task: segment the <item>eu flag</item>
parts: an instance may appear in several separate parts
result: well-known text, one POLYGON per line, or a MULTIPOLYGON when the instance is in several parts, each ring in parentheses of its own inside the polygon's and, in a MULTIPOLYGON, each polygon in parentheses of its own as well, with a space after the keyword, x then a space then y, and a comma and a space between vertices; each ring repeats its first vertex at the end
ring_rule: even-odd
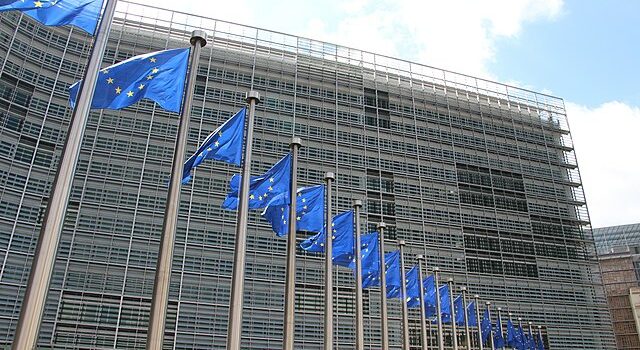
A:
MULTIPOLYGON (((352 210, 333 216, 332 225, 332 258, 333 264, 349 267, 353 259, 354 249, 354 214, 352 210)), ((325 236, 326 227, 321 232, 308 238, 301 242, 300 246, 303 250, 311 252, 324 252, 325 236)))
POLYGON ((462 295, 458 295, 454 300, 454 308, 455 312, 456 324, 462 326, 465 324, 464 304, 464 300, 462 296, 462 295))
MULTIPOLYGON (((373 232, 361 236, 361 256, 362 278, 362 289, 380 285, 379 276, 379 260, 379 236, 378 232, 373 232)), ((355 270, 355 261, 352 261, 349 267, 355 270)))
POLYGON ((528 339, 527 343, 528 349, 532 350, 536 350, 536 348, 535 339, 531 329, 529 329, 528 335, 528 339))
MULTIPOLYGON (((94 109, 121 109, 131 105, 143 98, 147 98, 157 102, 164 110, 180 113, 188 64, 189 48, 183 48, 160 51, 136 56, 103 69, 99 73, 91 106, 94 109)), ((70 107, 75 107, 77 97, 82 81, 78 81, 70 87, 70 107)))
POLYGON ((387 298, 401 298, 401 286, 403 275, 401 271, 399 250, 391 252, 385 254, 385 273, 387 293, 387 298))
POLYGON ((416 264, 406 273, 405 278, 407 295, 406 298, 407 306, 410 308, 420 307, 420 296, 419 273, 419 268, 416 264))
POLYGON ((63 26, 68 24, 76 26, 82 29, 88 33, 94 36, 103 2, 102 0, 0 0, 0 12, 4 11, 17 10, 22 12, 37 21, 48 26, 63 26))
POLYGON ((436 315, 436 298, 435 279, 434 275, 429 275, 424 279, 423 283, 425 294, 424 298, 425 306, 425 312, 427 317, 432 317, 436 315))
POLYGON ((482 339, 484 344, 485 343, 486 343, 489 338, 491 334, 491 330, 492 326, 491 321, 489 317, 489 310, 485 309, 481 323, 482 339))
POLYGON ((196 151, 184 164, 182 184, 187 184, 191 179, 191 170, 199 165, 206 159, 212 159, 222 161, 236 165, 241 165, 243 144, 244 140, 244 126, 245 122, 246 108, 243 108, 209 135, 196 151))
POLYGON ((525 348, 525 335, 523 330, 521 326, 518 326, 518 329, 516 329, 515 340, 515 345, 516 349, 520 350, 524 350, 525 348))
POLYGON ((441 311, 443 323, 449 323, 451 319, 451 310, 450 291, 449 284, 445 284, 439 287, 440 299, 441 311), (445 321, 447 318, 449 321, 445 321))
MULTIPOLYGON (((249 209, 258 209, 265 208, 272 198, 281 193, 288 193, 291 179, 291 154, 289 153, 275 164, 275 165, 264 174, 259 176, 251 176, 250 181, 248 198, 249 200, 249 209)), ((223 209, 233 210, 237 209, 241 179, 241 175, 235 173, 230 181, 230 190, 222 205, 223 209)))
POLYGON ((478 323, 477 322, 477 318, 475 310, 475 301, 471 301, 467 307, 467 314, 469 326, 474 327, 476 327, 478 323))
MULTIPOLYGON (((318 185, 310 187, 302 188, 297 190, 296 205, 296 231, 320 232, 323 230, 324 200, 324 185, 318 185)), ((272 198, 263 212, 262 216, 271 223, 272 228, 276 235, 282 237, 288 233, 289 209, 290 209, 289 202, 290 200, 288 192, 283 192, 272 198)))
POLYGON ((501 325, 502 325, 500 316, 498 316, 494 334, 494 343, 496 348, 504 348, 506 344, 501 329, 501 325))
POLYGON ((507 322, 506 330, 507 334, 506 341, 508 346, 513 347, 517 347, 517 332, 510 318, 507 322))
POLYGON ((537 340, 536 350, 545 350, 544 343, 544 341, 541 333, 539 331, 538 335, 537 340))

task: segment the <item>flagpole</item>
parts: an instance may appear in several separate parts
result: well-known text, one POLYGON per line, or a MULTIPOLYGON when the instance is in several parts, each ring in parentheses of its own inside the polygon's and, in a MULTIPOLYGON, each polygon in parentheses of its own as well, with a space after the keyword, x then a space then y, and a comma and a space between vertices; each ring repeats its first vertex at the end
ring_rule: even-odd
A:
POLYGON ((408 310, 407 303, 406 280, 404 258, 404 248, 405 244, 406 244, 404 240, 398 240, 397 245, 398 243, 400 258, 401 280, 401 297, 402 313, 403 335, 403 350, 409 350, 410 346, 408 324, 408 310))
POLYGON ((206 33, 201 30, 194 30, 190 40, 192 47, 187 84, 175 145, 168 195, 166 201, 162 234, 160 240, 159 254, 157 260, 154 287, 152 296, 146 350, 161 350, 163 346, 168 301, 175 235, 177 224, 180 199, 180 193, 188 130, 189 119, 201 48, 206 45, 206 33))
POLYGON ((424 255, 420 254, 418 256, 417 254, 418 266, 419 291, 420 295, 419 299, 420 305, 420 318, 421 340, 421 350, 427 350, 427 341, 426 318, 426 311, 424 301, 424 293, 423 276, 422 271, 425 260, 424 255))
POLYGON ((291 176, 289 192, 290 197, 287 244, 285 296, 284 325, 284 335, 283 350, 294 350, 295 322, 295 285, 296 269, 295 265, 296 253, 296 235, 297 215, 296 206, 298 152, 301 145, 301 139, 298 137, 293 137, 290 144, 291 154, 291 176))
POLYGON ((381 308, 381 350, 389 350, 388 329, 388 323, 387 316, 388 318, 386 289, 386 265, 385 260, 384 237, 384 231, 387 225, 383 222, 379 222, 377 227, 379 234, 379 254, 380 264, 379 268, 380 274, 381 308))
POLYGON ((498 322, 498 331, 499 331, 502 338, 504 339, 504 336, 502 324, 502 313, 501 315, 502 308, 500 307, 497 308, 498 322))
POLYGON ((482 336, 481 323, 480 312, 479 299, 479 295, 475 294, 477 295, 474 295, 475 307, 477 324, 478 334, 478 339, 479 343, 478 348, 479 350, 483 350, 484 349, 482 336))
MULTIPOLYGON (((490 342, 491 350, 495 350, 495 345, 494 338, 492 332, 492 326, 490 326, 490 333, 489 338, 490 336, 490 342)), ((490 323, 491 325, 491 309, 490 311, 491 302, 487 301, 486 304, 487 312, 490 323)))
MULTIPOLYGON (((513 323, 512 317, 512 313, 510 312, 508 312, 508 320, 512 322, 510 323, 513 323)), ((513 347, 512 345, 512 349, 515 349, 514 345, 513 347)), ((508 333, 508 328, 507 331, 508 333)), ((507 345, 508 347, 508 344, 507 345)))
POLYGON ((516 319, 518 320, 519 328, 518 333, 520 333, 521 339, 522 344, 524 344, 524 340, 525 340, 523 336, 524 336, 523 332, 519 332, 522 330, 522 319, 523 318, 519 317, 516 319))
POLYGON ((455 314, 454 299, 453 278, 448 278, 447 282, 449 286, 450 302, 451 321, 452 327, 452 338, 453 350, 458 350, 457 327, 455 314))
POLYGON ((67 137, 50 194, 46 212, 44 217, 32 263, 29 278, 24 296, 12 346, 12 350, 30 350, 36 347, 41 323, 52 276, 57 251, 66 213, 74 175, 95 88, 99 69, 102 61, 115 11, 117 0, 106 0, 105 6, 85 72, 84 78, 78 94, 77 103, 72 113, 67 137))
POLYGON ((326 198, 325 207, 325 277, 325 305, 324 326, 325 330, 324 337, 324 350, 333 350, 333 286, 332 243, 333 232, 332 225, 332 196, 331 198, 332 183, 335 179, 335 176, 333 172, 326 172, 324 179, 326 183, 325 188, 325 194, 326 198))
POLYGON ((355 249, 354 256, 356 268, 355 270, 356 278, 356 350, 364 350, 364 332, 363 309, 362 280, 361 249, 360 210, 362 206, 362 200, 357 199, 353 201, 355 233, 354 247, 355 249))
POLYGON ((256 104, 260 103, 260 94, 256 91, 249 91, 246 96, 246 100, 249 104, 246 129, 245 144, 242 169, 241 184, 238 200, 238 207, 236 228, 235 235, 234 260, 231 284, 231 290, 229 316, 228 330, 227 335, 227 350, 240 350, 241 344, 242 317, 243 307, 244 281, 246 253, 246 236, 248 217, 248 200, 250 179, 251 161, 255 112, 255 108, 256 104))
MULTIPOLYGON (((542 327, 538 325, 537 327, 538 331, 538 342, 539 344, 544 342, 543 336, 542 335, 542 331, 541 329, 542 327)), ((538 345, 537 349, 544 349, 544 344, 541 345, 543 346, 538 345)))
POLYGON ((436 312, 437 328, 437 332, 438 350, 444 350, 444 341, 442 324, 441 309, 441 304, 439 286, 439 270, 438 266, 433 268, 434 276, 434 280, 436 292, 436 312))
POLYGON ((467 289, 464 285, 461 288, 463 300, 464 317, 465 327, 466 350, 471 350, 471 342, 470 329, 468 317, 467 306, 467 289))
POLYGON ((529 328, 529 334, 531 338, 529 341, 529 342, 533 342, 535 348, 535 339, 534 339, 532 323, 531 321, 528 322, 529 328))

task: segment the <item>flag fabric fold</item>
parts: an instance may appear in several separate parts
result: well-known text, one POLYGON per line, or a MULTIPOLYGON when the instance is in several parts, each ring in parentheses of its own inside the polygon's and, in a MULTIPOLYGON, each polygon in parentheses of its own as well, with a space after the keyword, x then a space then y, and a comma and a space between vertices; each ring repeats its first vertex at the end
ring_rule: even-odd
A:
MULTIPOLYGON (((319 232, 323 231, 324 217, 324 185, 317 185, 298 189, 296 199, 296 231, 319 232)), ((290 208, 289 202, 290 200, 288 192, 284 192, 273 197, 267 205, 262 214, 265 219, 270 222, 272 228, 276 235, 281 237, 286 235, 288 231, 289 212, 290 208)))
POLYGON ((545 350, 544 343, 544 341, 541 333, 539 331, 537 338, 537 342, 535 350, 545 350))
MULTIPOLYGON (((332 244, 333 242, 332 258, 333 264, 348 267, 352 263, 354 252, 354 212, 351 210, 334 216, 332 222, 332 244)), ((306 239, 300 243, 300 247, 305 251, 322 253, 324 250, 326 227, 321 232, 306 239)))
POLYGON ((430 318, 436 316, 436 298, 435 279, 434 275, 428 275, 423 281, 423 283, 425 294, 424 300, 425 304, 425 309, 426 317, 430 318))
POLYGON ((506 337, 507 346, 509 346, 515 348, 517 343, 517 332, 513 324, 513 323, 510 318, 507 322, 506 331, 507 336, 506 337))
POLYGON ((450 289, 448 284, 441 285, 439 291, 440 295, 440 299, 441 311, 443 323, 451 323, 451 302, 449 292, 450 294, 450 289))
POLYGON ((420 295, 419 272, 419 266, 414 265, 405 275, 406 290, 407 294, 405 299, 409 308, 415 308, 420 307, 420 295))
POLYGON ((494 333, 494 343, 496 348, 504 348, 506 344, 501 329, 501 325, 502 325, 500 316, 498 314, 497 322, 495 326, 494 333))
POLYGON ((473 327, 477 327, 478 323, 477 322, 477 318, 475 310, 475 301, 471 301, 467 307, 467 311, 469 326, 473 327))
POLYGON ((183 176, 182 183, 185 184, 191 180, 191 170, 200 165, 204 160, 209 159, 217 160, 229 163, 237 166, 241 165, 243 144, 244 140, 244 131, 246 108, 242 109, 211 133, 198 148, 194 154, 185 162, 183 169, 183 176))
POLYGON ((49 26, 57 26, 72 25, 82 29, 91 35, 95 35, 97 24, 103 4, 103 0, 20 0, 2 0, 0 3, 0 12, 14 10, 21 11, 26 15, 43 24, 49 26))
MULTIPOLYGON (((272 198, 281 193, 288 193, 291 179, 291 154, 289 153, 281 159, 271 168, 265 174, 258 176, 251 176, 248 196, 249 202, 249 209, 264 209, 272 198)), ((241 174, 234 174, 230 181, 230 191, 227 196, 222 205, 223 209, 233 210, 237 210, 241 178, 241 174)))
POLYGON ((401 286, 403 275, 401 271, 400 258, 399 250, 391 252, 385 254, 385 273, 387 293, 387 298, 401 298, 401 286))
MULTIPOLYGON (((379 232, 372 232, 361 236, 361 256, 362 278, 362 289, 380 285, 379 276, 379 232)), ((348 267, 354 270, 355 275, 355 259, 348 267)))
POLYGON ((492 325, 489 316, 489 310, 485 309, 481 323, 481 328, 483 344, 486 344, 488 339, 491 334, 492 325))
MULTIPOLYGON (((94 94, 91 104, 92 109, 121 109, 129 106, 144 98, 153 100, 164 109, 168 111, 179 113, 181 109, 188 65, 189 48, 180 48, 149 53, 133 57, 108 67, 101 69, 98 75, 94 94)), ((82 81, 78 81, 69 88, 71 107, 75 107, 77 97, 82 81)))

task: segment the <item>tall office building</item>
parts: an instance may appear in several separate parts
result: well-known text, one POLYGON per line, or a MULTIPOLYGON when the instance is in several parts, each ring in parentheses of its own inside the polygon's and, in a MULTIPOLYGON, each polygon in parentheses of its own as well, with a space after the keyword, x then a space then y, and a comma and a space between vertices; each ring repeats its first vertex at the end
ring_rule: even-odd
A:
MULTIPOLYGON (((301 186, 320 183, 326 170, 337 173, 337 210, 348 210, 354 198, 364 199, 363 222, 370 228, 383 219, 387 224, 388 251, 399 237, 407 241, 407 266, 415 262, 414 254, 425 254, 428 267, 440 266, 444 275, 528 321, 543 325, 550 349, 614 349, 614 342, 581 183, 562 99, 389 57, 276 32, 120 1, 104 60, 105 66, 135 55, 166 48, 186 47, 192 29, 205 29, 211 38, 200 59, 189 132, 188 152, 243 105, 246 91, 257 89, 264 99, 257 109, 253 171, 256 175, 283 156, 293 135, 303 138, 299 176, 301 186)), ((42 347, 65 348, 136 349, 144 346, 168 178, 178 117, 145 100, 123 111, 97 110, 91 112, 76 173, 39 340, 42 347)), ((90 37, 76 29, 43 27, 19 13, 0 14, 0 344, 11 343, 35 246, 69 120, 67 86, 81 78, 91 44, 90 37)), ((180 349, 212 349, 225 347, 236 212, 220 210, 230 176, 240 169, 210 160, 198 168, 191 183, 183 187, 170 294, 165 346, 180 349)), ((282 344, 285 239, 276 237, 256 211, 251 213, 248 239, 242 349, 277 349, 282 344)), ((297 252, 296 348, 322 349, 323 256, 297 252)), ((354 294, 351 270, 336 269, 336 349, 352 349, 354 340, 354 294)), ((379 291, 374 289, 364 291, 366 348, 379 348, 379 291)), ((401 346, 400 308, 398 299, 390 301, 390 339, 393 349, 401 346)), ((418 313, 411 310, 412 344, 418 345, 418 313)))

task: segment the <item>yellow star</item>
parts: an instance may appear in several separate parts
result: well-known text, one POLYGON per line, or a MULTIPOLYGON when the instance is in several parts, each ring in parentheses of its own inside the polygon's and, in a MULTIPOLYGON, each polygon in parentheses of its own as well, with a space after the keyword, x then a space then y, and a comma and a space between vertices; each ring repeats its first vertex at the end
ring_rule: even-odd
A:
POLYGON ((156 58, 152 57, 151 56, 150 61, 151 63, 155 63, 156 62, 156 58))
POLYGON ((298 221, 302 220, 300 219, 302 218, 298 216, 296 219, 298 221))
POLYGON ((113 78, 109 78, 106 80, 108 84, 113 84, 114 81, 113 78))
POLYGON ((269 186, 268 189, 270 191, 272 191, 273 190, 272 186, 269 186))
POLYGON ((120 94, 122 90, 121 89, 120 87, 116 87, 115 92, 117 93, 115 94, 120 94))
POLYGON ((252 193, 249 197, 249 199, 253 200, 255 197, 252 193))
POLYGON ((43 5, 44 4, 40 1, 35 1, 34 4, 35 7, 38 8, 42 7, 43 5))
POLYGON ((104 74, 108 74, 109 70, 107 69, 103 69, 102 72, 104 74))
POLYGON ((222 131, 219 131, 218 136, 221 137, 222 135, 222 131))
POLYGON ((138 88, 140 90, 142 90, 143 89, 145 85, 144 84, 140 84, 138 88))
POLYGON ((134 92, 133 91, 129 91, 127 94, 128 97, 132 97, 134 94, 134 92))
POLYGON ((155 74, 159 72, 159 69, 157 68, 153 68, 152 71, 153 74, 155 74))
POLYGON ((152 75, 148 75, 146 79, 149 80, 153 79, 153 76, 152 75))
POLYGON ((215 141, 214 144, 215 147, 218 147, 219 146, 219 142, 217 141, 215 141))

